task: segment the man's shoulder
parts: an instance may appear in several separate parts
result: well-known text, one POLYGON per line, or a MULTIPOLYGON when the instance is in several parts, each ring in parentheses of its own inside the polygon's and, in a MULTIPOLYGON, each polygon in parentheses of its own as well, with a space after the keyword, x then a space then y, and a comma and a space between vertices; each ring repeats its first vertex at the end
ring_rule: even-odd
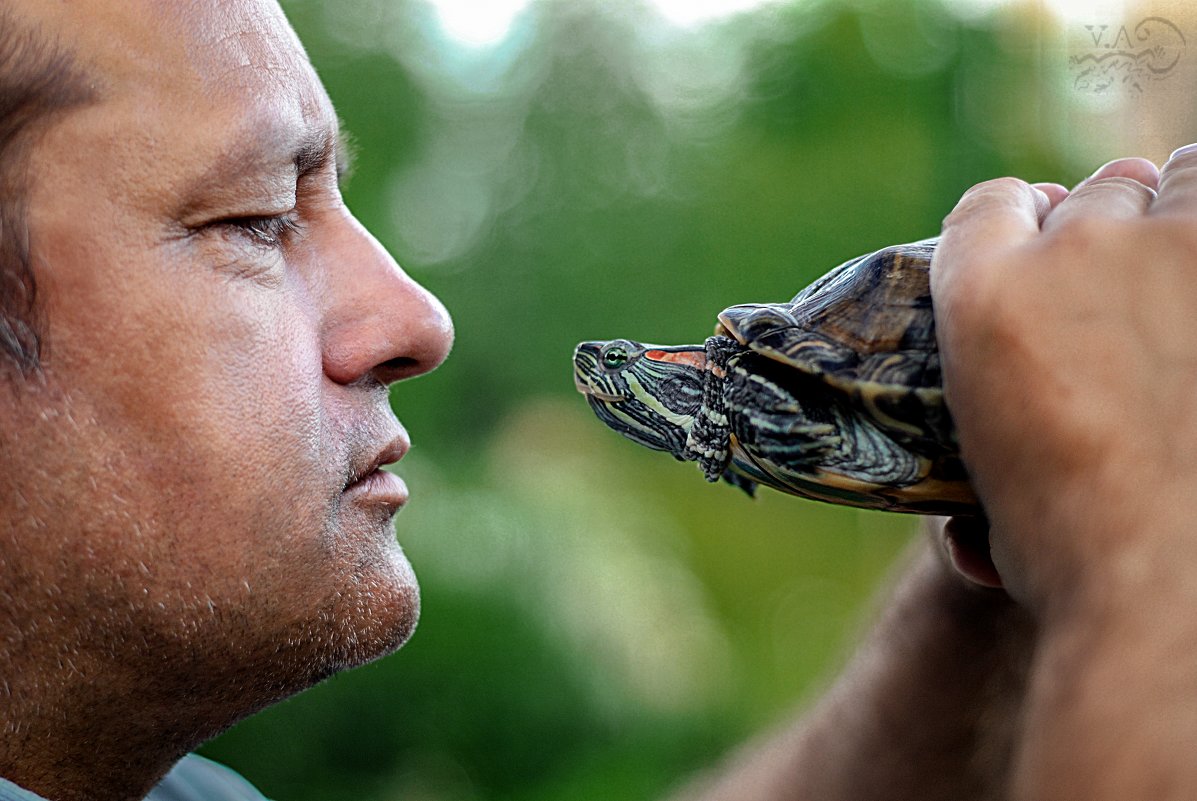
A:
POLYGON ((38 795, 0 777, 0 801, 45 801, 45 799, 38 795))
POLYGON ((145 801, 268 801, 254 787, 234 771, 208 759, 195 755, 188 755, 176 765, 166 777, 146 797, 145 801))
MULTIPOLYGON (((245 780, 232 770, 197 755, 189 755, 175 765, 171 771, 146 797, 144 801, 269 801, 245 780)), ((0 801, 47 801, 43 797, 10 782, 0 777, 0 801)))

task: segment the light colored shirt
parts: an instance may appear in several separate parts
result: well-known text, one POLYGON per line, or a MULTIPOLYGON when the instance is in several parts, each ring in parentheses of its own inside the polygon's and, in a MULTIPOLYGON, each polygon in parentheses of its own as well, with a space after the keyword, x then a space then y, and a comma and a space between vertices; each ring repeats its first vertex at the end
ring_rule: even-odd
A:
POLYGON ((0 779, 0 801, 46 801, 42 797, 24 789, 4 779, 0 779))
MULTIPOLYGON (((269 801, 233 770, 196 755, 188 755, 176 765, 166 777, 146 796, 145 801, 269 801)), ((47 801, 43 797, 0 778, 0 801, 47 801)))

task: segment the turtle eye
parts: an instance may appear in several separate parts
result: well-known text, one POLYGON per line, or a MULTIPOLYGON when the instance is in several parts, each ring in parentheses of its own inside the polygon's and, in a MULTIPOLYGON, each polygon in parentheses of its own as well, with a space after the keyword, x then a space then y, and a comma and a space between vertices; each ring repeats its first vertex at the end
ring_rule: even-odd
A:
POLYGON ((608 348, 603 354, 602 361, 605 368, 612 369, 616 369, 624 365, 628 360, 628 355, 626 350, 618 346, 608 348))

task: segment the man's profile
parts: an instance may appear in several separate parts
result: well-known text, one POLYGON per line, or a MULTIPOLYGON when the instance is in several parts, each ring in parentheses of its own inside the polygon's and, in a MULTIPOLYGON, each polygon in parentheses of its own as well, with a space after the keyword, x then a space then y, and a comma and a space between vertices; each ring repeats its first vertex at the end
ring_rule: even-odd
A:
POLYGON ((78 3, 4 2, 0 19, 0 169, 5 187, 2 212, 4 385, 0 530, 0 687, 6 732, 0 742, 0 776, 53 800, 141 798, 184 753, 252 711, 401 645, 416 624, 419 591, 390 524, 407 495, 400 479, 378 468, 402 458, 409 440, 388 406, 387 384, 434 368, 448 352, 452 329, 442 305, 408 278, 343 205, 336 185, 341 162, 336 114, 292 31, 275 2, 110 3, 88 0, 78 3))

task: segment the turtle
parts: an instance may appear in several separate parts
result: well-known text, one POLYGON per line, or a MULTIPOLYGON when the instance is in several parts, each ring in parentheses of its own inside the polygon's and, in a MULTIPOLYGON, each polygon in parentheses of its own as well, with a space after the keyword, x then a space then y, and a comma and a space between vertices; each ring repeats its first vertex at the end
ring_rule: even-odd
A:
POLYGON ((701 344, 662 347, 626 339, 580 342, 573 355, 575 384, 602 422, 634 442, 698 464, 709 482, 723 480, 752 494, 758 484, 811 499, 864 508, 923 514, 980 515, 979 504, 960 456, 956 433, 944 398, 929 284, 929 267, 937 239, 929 239, 867 253, 837 266, 785 303, 751 303, 730 306, 719 313, 714 335, 701 344))

